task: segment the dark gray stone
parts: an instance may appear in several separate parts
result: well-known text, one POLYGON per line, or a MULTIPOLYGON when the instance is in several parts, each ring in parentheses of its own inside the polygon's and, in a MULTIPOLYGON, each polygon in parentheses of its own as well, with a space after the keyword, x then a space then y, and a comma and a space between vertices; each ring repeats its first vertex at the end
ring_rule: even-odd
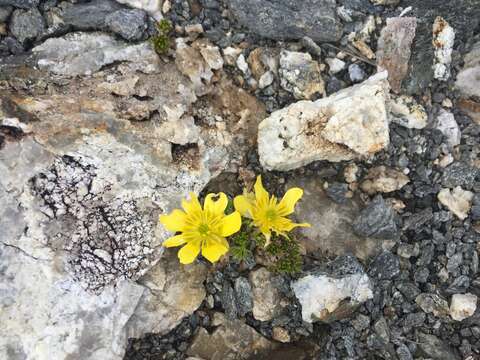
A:
POLYGON ((417 18, 417 29, 414 43, 412 47, 412 54, 410 62, 411 68, 408 78, 404 80, 404 85, 408 92, 420 94, 430 83, 433 77, 433 73, 432 66, 433 62, 432 29, 434 20, 437 16, 441 16, 454 28, 456 35, 455 43, 457 44, 459 40, 464 41, 469 38, 477 27, 480 21, 480 0, 463 0, 459 1, 443 0, 403 0, 401 6, 405 8, 412 5, 413 11, 408 15, 417 18))
POLYGON ((29 10, 22 10, 18 9, 14 11, 10 23, 10 30, 12 34, 20 43, 24 44, 35 39, 42 34, 45 29, 45 21, 40 13, 37 8, 33 8, 29 10))
POLYGON ((461 275, 454 280, 446 290, 446 293, 451 294, 460 293, 464 293, 470 286, 470 279, 469 277, 465 275, 461 275))
POLYGON ((465 189, 470 189, 474 186, 476 178, 479 174, 479 170, 462 162, 455 162, 444 170, 442 177, 442 184, 444 187, 448 187, 452 188, 458 186, 460 186, 465 189))
POLYGON ((400 263, 398 257, 390 252, 385 251, 376 258, 370 266, 368 273, 373 278, 380 280, 389 280, 399 275, 400 273, 400 263))
POLYGON ((234 16, 242 26, 244 26, 254 33, 261 36, 277 40, 298 39, 308 36, 313 40, 322 42, 335 41, 339 40, 342 34, 342 26, 336 15, 336 0, 272 0, 268 1, 262 0, 227 0, 229 6, 234 16))
POLYGON ((252 290, 249 282, 247 278, 242 277, 238 277, 235 281, 234 287, 237 306, 238 312, 240 316, 246 316, 244 315, 252 311, 253 305, 253 299, 252 290))
POLYGON ((310 37, 306 36, 301 39, 301 43, 306 50, 313 56, 315 56, 319 58, 321 57, 322 53, 321 47, 314 42, 310 37))
POLYGON ((397 288, 402 294, 406 298, 410 301, 414 300, 421 292, 419 288, 413 283, 409 282, 402 282, 396 285, 397 288))
POLYGON ((14 9, 10 6, 6 6, 4 7, 0 7, 0 23, 5 22, 6 22, 13 10, 14 9))
POLYGON ((38 6, 40 2, 40 0, 0 0, 0 6, 12 6, 17 8, 30 9, 30 8, 38 6))
POLYGON ((231 320, 233 320, 237 318, 237 311, 235 295, 234 291, 231 285, 226 281, 225 281, 223 285, 222 291, 221 294, 221 300, 225 313, 226 317, 230 319, 231 320))
POLYGON ((379 238, 390 239, 395 238, 398 234, 398 229, 396 221, 396 213, 383 199, 380 195, 372 200, 361 212, 354 222, 353 227, 355 233, 361 236, 379 238))
POLYGON ((119 10, 111 14, 105 19, 105 23, 109 30, 129 41, 136 41, 144 39, 146 36, 146 31, 148 27, 147 18, 147 14, 143 10, 135 9, 130 10, 128 9, 122 9, 124 10, 119 10))
POLYGON ((343 183, 335 183, 337 182, 329 184, 328 188, 324 189, 329 198, 331 198, 335 203, 340 204, 345 204, 349 201, 346 197, 346 195, 349 190, 348 185, 343 183))
POLYGON ((66 26, 69 26, 75 30, 103 30, 107 27, 105 23, 107 16, 118 10, 122 9, 120 4, 112 0, 95 0, 87 3, 82 3, 72 4, 65 9, 62 18, 66 26))
POLYGON ((460 359, 460 357, 453 349, 449 347, 446 341, 443 341, 437 337, 433 335, 419 332, 417 335, 418 343, 420 349, 424 355, 431 358, 435 360, 453 360, 460 359))
POLYGON ((413 357, 408 347, 404 344, 400 344, 396 350, 397 355, 399 360, 413 360, 413 357))

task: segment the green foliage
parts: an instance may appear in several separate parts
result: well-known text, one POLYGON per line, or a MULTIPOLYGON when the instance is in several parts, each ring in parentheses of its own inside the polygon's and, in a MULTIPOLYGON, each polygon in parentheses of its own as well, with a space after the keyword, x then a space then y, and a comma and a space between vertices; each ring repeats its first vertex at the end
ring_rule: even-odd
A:
POLYGON ((302 266, 302 257, 300 253, 300 248, 299 244, 296 240, 289 237, 281 236, 272 236, 271 242, 266 249, 266 252, 276 259, 270 269, 275 272, 289 274, 294 274, 300 271, 302 266))
POLYGON ((170 34, 173 28, 169 20, 164 19, 156 24, 157 31, 157 35, 156 35, 151 38, 151 41, 155 50, 158 54, 165 54, 168 50, 170 48, 171 44, 170 34))
POLYGON ((244 261, 249 257, 253 255, 253 249, 256 247, 263 250, 272 261, 272 264, 269 269, 274 272, 286 274, 294 274, 300 271, 302 266, 302 259, 298 242, 294 238, 276 235, 272 234, 271 242, 265 249, 265 239, 263 235, 258 232, 249 219, 244 219, 242 227, 240 231, 231 237, 232 244, 230 249, 232 255, 237 262, 244 261))

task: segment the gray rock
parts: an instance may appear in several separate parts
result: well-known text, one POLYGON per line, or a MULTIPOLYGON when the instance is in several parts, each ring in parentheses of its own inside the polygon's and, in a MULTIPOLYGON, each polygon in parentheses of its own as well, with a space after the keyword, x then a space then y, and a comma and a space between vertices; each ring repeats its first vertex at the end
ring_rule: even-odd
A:
POLYGON ((409 300, 411 301, 415 299, 420 293, 421 292, 419 288, 413 283, 409 282, 401 282, 396 285, 397 289, 409 300))
POLYGON ((137 9, 129 10, 125 9, 116 11, 105 18, 105 23, 109 30, 125 39, 129 41, 136 41, 144 39, 146 36, 146 31, 148 27, 147 18, 147 14, 142 10, 137 9))
POLYGON ((278 287, 274 281, 274 275, 265 268, 260 268, 249 273, 249 278, 252 290, 253 298, 253 317, 258 320, 263 321, 267 321, 271 320, 275 317, 280 315, 286 304, 282 296, 278 287))
POLYGON ((381 246, 381 240, 359 236, 353 231, 352 225, 355 219, 360 213, 361 208, 359 202, 355 199, 347 199, 346 203, 338 203, 334 201, 328 196, 321 183, 316 177, 299 177, 287 183, 287 187, 301 187, 304 191, 304 199, 297 204, 295 212, 297 218, 303 222, 308 222, 312 226, 308 228, 302 228, 298 230, 302 235, 299 240, 305 248, 308 254, 315 256, 343 255, 350 253, 361 259, 366 259, 377 254, 381 246))
POLYGON ((349 66, 348 69, 350 79, 353 83, 357 83, 362 81, 365 79, 366 75, 365 71, 357 64, 355 63, 349 66))
POLYGON ((461 131, 455 119, 454 114, 443 109, 441 109, 438 115, 435 123, 435 127, 442 132, 442 134, 446 137, 446 141, 449 146, 452 147, 459 145, 461 141, 461 131))
POLYGON ((143 43, 136 45, 129 45, 122 41, 117 40, 111 36, 101 33, 71 33, 59 38, 52 38, 47 40, 43 43, 32 50, 36 56, 38 65, 42 69, 46 69, 52 72, 60 75, 71 76, 92 74, 101 69, 103 66, 117 62, 128 62, 141 71, 147 73, 152 73, 158 70, 159 62, 158 56, 148 43, 143 43))
POLYGON ((467 164, 463 162, 454 162, 446 168, 443 171, 441 182, 444 187, 453 188, 459 186, 466 189, 470 189, 475 185, 476 179, 480 173, 478 169, 467 164))
POLYGON ((380 280, 389 280, 394 278, 400 274, 400 263, 398 257, 390 252, 384 251, 383 253, 376 257, 372 264, 371 264, 368 272, 371 277, 380 280))
POLYGON ((0 6, 12 6, 18 8, 29 9, 38 6, 40 2, 40 0, 0 0, 0 6))
POLYGON ((358 235, 367 237, 384 238, 394 238, 398 235, 397 216, 394 210, 384 201, 382 197, 378 195, 364 208, 356 219, 353 224, 353 229, 358 235))
POLYGON ((225 281, 223 285, 222 291, 220 296, 223 308, 224 308, 226 317, 231 320, 235 320, 237 317, 237 308, 235 296, 235 293, 232 287, 228 281, 225 281))
POLYGON ((440 295, 426 293, 422 293, 417 296, 415 300, 416 304, 426 313, 430 313, 438 317, 444 317, 448 315, 449 311, 448 302, 444 299, 439 296, 440 295))
MULTIPOLYGON (((309 323, 319 321, 327 323, 335 321, 351 316, 358 307, 362 303, 373 297, 372 285, 367 275, 362 270, 352 274, 346 274, 338 275, 330 271, 325 272, 321 271, 315 271, 293 282, 291 286, 302 307, 302 316, 303 320, 309 323)), ((344 259, 351 262, 357 262, 351 257, 344 259)), ((332 265, 332 269, 336 269, 336 265, 332 265)))
POLYGON ((397 355, 399 359, 400 360, 413 360, 413 357, 408 347, 404 344, 400 344, 396 350, 397 355))
POLYGON ((477 42, 473 47, 471 51, 466 55, 464 61, 465 63, 463 69, 458 73, 456 83, 456 87, 461 91, 463 95, 467 97, 474 96, 480 97, 480 80, 479 82, 480 74, 480 42, 477 42))
POLYGON ((122 6, 117 2, 113 0, 94 0, 90 2, 81 2, 73 4, 69 4, 64 11, 61 17, 64 24, 76 30, 102 30, 106 29, 106 18, 113 13, 118 10, 122 9, 122 6))
POLYGON ((252 293, 252 289, 248 280, 244 277, 238 277, 235 281, 234 288, 237 307, 238 312, 240 316, 244 316, 248 313, 252 311, 253 307, 252 293))
POLYGON ((328 186, 325 190, 326 194, 330 197, 328 198, 332 199, 335 203, 340 204, 344 204, 348 203, 349 199, 346 196, 349 191, 350 191, 348 185, 344 183, 339 183, 335 182, 335 183, 328 184, 328 186))
POLYGON ((321 47, 314 42, 310 37, 306 36, 301 39, 301 43, 303 46, 310 54, 319 58, 321 57, 322 53, 321 47))
POLYGON ((36 39, 45 29, 45 22, 40 12, 35 8, 27 10, 22 10, 18 9, 13 12, 10 22, 10 30, 12 34, 20 43, 25 44, 25 43, 36 39))
POLYGON ((457 360, 461 359, 457 352, 453 349, 444 341, 433 335, 420 332, 418 332, 417 335, 418 346, 425 356, 429 357, 435 360, 457 360))
POLYGON ((289 51, 283 50, 280 54, 279 68, 280 82, 281 86, 287 91, 293 94, 296 99, 310 99, 315 95, 319 95, 325 92, 324 83, 322 78, 319 63, 313 60, 310 54, 306 53, 289 51))
POLYGON ((339 40, 342 33, 342 26, 336 15, 336 2, 333 0, 278 0, 274 1, 254 0, 228 0, 229 6, 233 14, 240 24, 246 27, 251 31, 261 36, 277 40, 300 39, 307 36, 316 41, 322 42, 339 40))
POLYGON ((9 6, 3 6, 5 7, 0 7, 0 23, 6 22, 7 20, 10 16, 13 11, 13 7, 9 6))

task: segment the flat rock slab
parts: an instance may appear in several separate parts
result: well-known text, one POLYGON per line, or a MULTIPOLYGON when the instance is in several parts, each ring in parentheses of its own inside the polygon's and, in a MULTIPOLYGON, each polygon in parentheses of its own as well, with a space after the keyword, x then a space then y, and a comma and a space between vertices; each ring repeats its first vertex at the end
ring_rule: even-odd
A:
POLYGON ((275 0, 271 1, 259 0, 228 0, 230 10, 239 23, 247 28, 252 32, 260 36, 277 40, 300 39, 307 36, 316 41, 322 42, 335 41, 340 39, 342 32, 342 26, 336 15, 336 0, 275 0))
POLYGON ((360 213, 361 207, 357 200, 352 199, 348 199, 345 204, 340 204, 336 203, 325 193, 321 181, 313 177, 298 178, 288 183, 287 187, 292 187, 297 186, 305 190, 304 199, 297 204, 295 214, 301 221, 309 222, 312 226, 309 228, 302 228, 298 230, 302 235, 301 242, 309 254, 321 256, 352 254, 361 259, 366 259, 377 254, 381 249, 382 240, 365 237, 362 237, 356 234, 353 229, 353 225, 354 221, 360 213))

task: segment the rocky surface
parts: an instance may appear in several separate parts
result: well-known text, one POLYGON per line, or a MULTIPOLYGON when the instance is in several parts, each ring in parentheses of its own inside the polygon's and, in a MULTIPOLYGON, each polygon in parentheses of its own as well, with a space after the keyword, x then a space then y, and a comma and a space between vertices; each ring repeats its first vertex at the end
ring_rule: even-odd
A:
POLYGON ((0 359, 122 359, 126 360, 221 359, 476 359, 480 353, 480 331, 477 301, 480 291, 478 246, 480 229, 479 165, 480 105, 478 90, 480 0, 401 0, 244 1, 234 0, 94 0, 74 1, 0 0, 0 258, 0 359), (290 232, 299 271, 293 274, 280 272, 293 265, 270 255, 271 249, 249 248, 243 262, 230 255, 213 266, 201 257, 191 266, 180 266, 175 250, 160 247, 168 234, 158 223, 158 215, 178 206, 180 199, 193 190, 203 198, 206 193, 223 191, 231 198, 251 186, 259 173, 268 191, 280 199, 288 188, 298 186, 305 190, 291 219, 313 225, 290 232))
POLYGON ((314 41, 337 41, 341 35, 342 26, 337 18, 335 8, 335 1, 329 0, 314 1, 310 0, 304 1, 297 1, 281 0, 274 2, 266 2, 259 0, 249 0, 245 1, 237 0, 228 0, 229 7, 237 21, 251 31, 264 37, 281 40, 290 39, 300 39, 305 36, 311 37, 314 41))

